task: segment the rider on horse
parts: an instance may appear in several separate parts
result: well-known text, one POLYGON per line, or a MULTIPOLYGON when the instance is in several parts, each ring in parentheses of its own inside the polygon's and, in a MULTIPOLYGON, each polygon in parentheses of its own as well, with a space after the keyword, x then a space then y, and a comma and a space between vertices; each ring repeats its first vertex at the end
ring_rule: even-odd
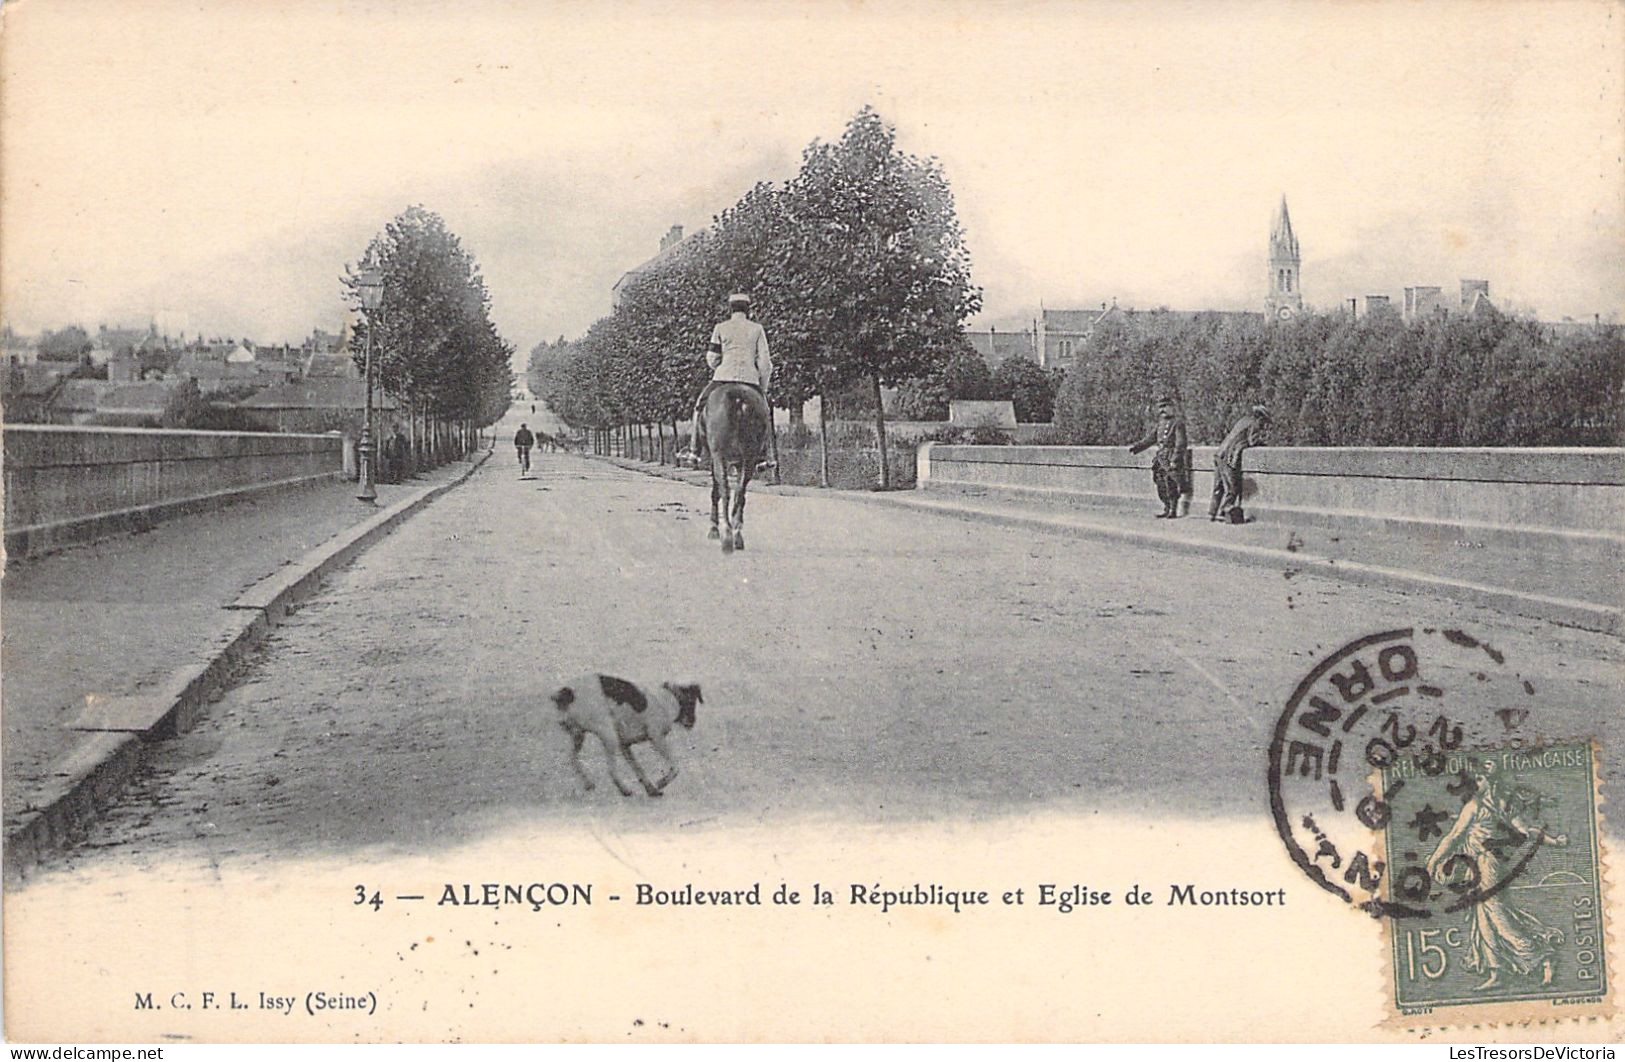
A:
POLYGON ((703 411, 707 397, 718 384, 730 382, 746 384, 755 392, 753 400, 758 406, 764 424, 772 425, 772 417, 766 394, 771 379, 772 367, 767 338, 761 325, 746 316, 751 302, 749 294, 736 293, 729 296, 730 317, 714 327, 705 357, 713 373, 712 379, 702 391, 696 403, 690 450, 693 461, 698 465, 703 432, 703 411))

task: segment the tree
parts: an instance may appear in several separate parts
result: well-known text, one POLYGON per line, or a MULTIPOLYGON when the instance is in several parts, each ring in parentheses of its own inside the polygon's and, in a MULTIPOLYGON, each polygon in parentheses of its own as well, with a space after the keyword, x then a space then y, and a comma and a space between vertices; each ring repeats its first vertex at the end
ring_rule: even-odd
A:
POLYGON ((209 407, 195 379, 187 379, 177 387, 167 400, 159 418, 159 427, 173 429, 193 429, 208 413, 209 407))
MULTIPOLYGON (((809 145, 799 175, 783 187, 761 183, 668 258, 628 287, 615 311, 566 348, 532 352, 531 370, 551 407, 570 424, 597 428, 688 417, 708 371, 702 356, 709 328, 725 311, 724 297, 736 289, 753 293, 753 315, 771 337, 775 368, 769 401, 797 416, 803 403, 817 394, 829 410, 836 395, 859 383, 869 392, 864 405, 874 411, 882 454, 881 483, 889 484, 880 388, 937 372, 963 344, 961 322, 981 305, 946 182, 937 163, 898 152, 894 132, 867 108, 853 119, 839 143, 809 145)), ((827 431, 821 434, 827 464, 827 431)))
POLYGON ((1282 445, 1402 446, 1619 445, 1625 413, 1625 336, 1618 327, 1598 328, 1556 337, 1546 325, 1504 316, 1434 318, 1407 324, 1396 316, 1357 318, 1342 314, 1305 314, 1283 323, 1247 317, 1161 315, 1151 312, 1104 323, 1085 341, 1077 366, 1056 395, 1056 425, 1062 437, 1077 443, 1115 443, 1144 424, 1146 403, 1163 392, 1182 400, 1192 440, 1214 443, 1249 405, 1263 400, 1274 412, 1271 441, 1282 445))
POLYGON ((982 356, 961 335, 961 343, 949 356, 942 370, 942 375, 950 400, 987 400, 1003 397, 996 393, 993 375, 982 356))
POLYGON ((1047 372, 1032 361, 1018 357, 1011 357, 1002 362, 992 375, 991 383, 995 396, 1011 400, 1018 421, 1028 423, 1048 423, 1053 419, 1055 394, 1061 371, 1047 372))
POLYGON ((949 390, 945 379, 941 374, 903 383, 893 407, 894 414, 901 419, 916 421, 942 421, 948 418, 950 410, 949 390))
POLYGON ((951 353, 940 371, 924 378, 908 381, 901 386, 893 408, 896 415, 906 420, 940 421, 948 418, 952 400, 993 400, 1009 398, 1008 388, 1000 388, 981 355, 962 337, 960 345, 951 353))
POLYGON ((905 154, 896 147, 895 131, 867 106, 851 120, 838 143, 812 143, 804 153, 801 170, 785 191, 790 254, 783 267, 783 286, 794 316, 808 323, 809 356, 820 391, 854 380, 866 380, 873 390, 880 459, 880 486, 890 486, 881 388, 939 372, 962 340, 963 321, 980 309, 981 291, 971 283, 969 258, 948 185, 938 162, 905 154))
POLYGON ((363 311, 357 273, 343 278, 346 296, 362 317, 352 339, 351 353, 358 367, 364 369, 366 345, 371 338, 375 381, 405 407, 415 445, 433 452, 453 440, 453 432, 461 434, 466 448, 471 431, 495 423, 508 406, 512 385, 511 346, 503 340, 489 317, 490 299, 475 259, 436 213, 414 205, 397 216, 370 243, 360 261, 382 273, 383 291, 379 309, 363 311))
POLYGON ((78 325, 70 325, 58 330, 44 333, 39 341, 38 356, 41 360, 78 362, 82 356, 91 352, 93 345, 86 331, 78 325))

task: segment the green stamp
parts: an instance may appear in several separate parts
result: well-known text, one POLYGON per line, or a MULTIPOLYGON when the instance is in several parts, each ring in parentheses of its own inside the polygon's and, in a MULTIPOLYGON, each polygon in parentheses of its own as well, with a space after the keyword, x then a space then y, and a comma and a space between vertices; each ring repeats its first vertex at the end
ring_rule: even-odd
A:
POLYGON ((1473 1021, 1583 1016, 1606 1011, 1611 987, 1607 953, 1596 753, 1591 743, 1578 741, 1530 747, 1518 746, 1401 756, 1379 770, 1381 791, 1389 813, 1381 831, 1388 868, 1383 908, 1387 930, 1393 1018, 1405 1019, 1467 1009, 1456 1017, 1473 1021))

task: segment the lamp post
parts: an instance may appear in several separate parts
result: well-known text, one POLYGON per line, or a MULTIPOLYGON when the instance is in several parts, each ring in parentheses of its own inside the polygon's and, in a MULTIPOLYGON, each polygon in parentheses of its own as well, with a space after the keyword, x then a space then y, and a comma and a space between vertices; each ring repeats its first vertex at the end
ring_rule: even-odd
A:
POLYGON ((370 266, 360 272, 357 280, 362 306, 366 314, 364 369, 365 382, 364 417, 359 447, 360 487, 358 499, 372 504, 376 500, 373 418, 373 404, 372 313, 381 307, 383 292, 383 280, 381 272, 370 266))

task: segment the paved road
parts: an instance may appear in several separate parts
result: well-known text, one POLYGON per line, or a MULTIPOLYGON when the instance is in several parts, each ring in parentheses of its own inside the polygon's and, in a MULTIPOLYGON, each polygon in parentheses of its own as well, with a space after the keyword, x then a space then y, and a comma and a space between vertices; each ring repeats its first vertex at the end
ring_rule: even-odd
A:
MULTIPOLYGON (((165 521, 146 533, 118 536, 29 560, 4 572, 4 618, 0 670, 4 677, 4 817, 8 830, 21 810, 39 797, 51 765, 85 737, 67 728, 84 712, 87 696, 119 696, 159 684, 178 668, 207 660, 216 652, 223 606, 247 588, 340 532, 376 514, 377 508, 358 503, 355 483, 336 481, 268 495, 165 521)), ((407 485, 378 485, 379 508, 452 473, 448 467, 407 485)))
POLYGON ((1611 775, 1618 775, 1620 642, 1444 601, 1103 543, 1010 531, 830 497, 753 494, 746 552, 725 559, 705 538, 707 491, 570 455, 539 455, 539 478, 519 481, 507 441, 518 417, 501 429, 498 459, 373 548, 272 637, 250 672, 196 731, 173 743, 63 867, 90 870, 117 862, 344 855, 366 845, 429 852, 518 824, 608 819, 625 828, 815 820, 910 821, 1019 812, 1133 809, 1230 818, 1265 814, 1264 747, 1283 697, 1318 659, 1358 635, 1412 622, 1461 626, 1493 642, 1539 691, 1542 732, 1558 736, 1602 729, 1611 775), (699 681, 706 692, 696 728, 676 743, 683 771, 662 801, 579 792, 546 696, 563 677, 590 670, 699 681))

